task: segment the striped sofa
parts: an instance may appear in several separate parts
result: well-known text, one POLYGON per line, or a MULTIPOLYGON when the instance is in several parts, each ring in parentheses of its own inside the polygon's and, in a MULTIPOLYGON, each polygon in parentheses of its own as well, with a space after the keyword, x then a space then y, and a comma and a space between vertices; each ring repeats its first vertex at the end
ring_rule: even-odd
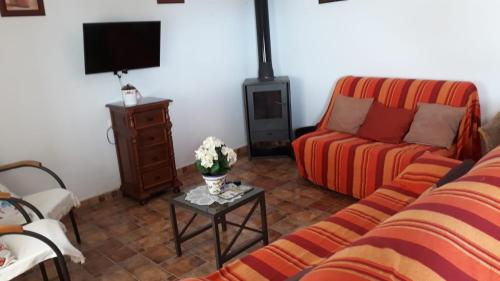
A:
POLYGON ((460 281, 465 280, 500 280, 500 147, 485 157, 466 175, 454 182, 433 191, 429 196, 421 198, 362 237, 343 250, 338 252, 302 278, 303 281, 329 280, 351 280, 356 281, 381 280, 413 280, 417 281, 442 280, 460 281))
POLYGON ((336 252, 347 247, 354 241, 416 200, 419 195, 442 177, 453 167, 457 165, 460 161, 428 153, 425 153, 409 166, 395 179, 390 183, 378 189, 373 194, 353 205, 338 212, 327 219, 305 228, 299 230, 277 241, 225 266, 220 270, 206 277, 186 280, 223 281, 277 281, 286 279, 309 267, 322 263, 336 252))
POLYGON ((360 198, 364 198, 372 193, 377 188, 391 182, 403 169, 426 151, 458 159, 471 158, 475 159, 479 158, 480 146, 478 131, 480 124, 480 109, 477 90, 473 83, 463 82, 400 79, 356 77, 351 76, 339 79, 329 105, 315 132, 303 136, 294 141, 293 147, 299 172, 305 178, 318 185, 327 187, 338 192, 360 198), (362 139, 352 135, 326 130, 336 99, 339 95, 343 95, 359 98, 372 98, 388 106, 409 109, 415 109, 419 103, 433 103, 461 107, 467 107, 467 112, 461 123, 456 142, 451 150, 415 144, 388 144, 362 139))

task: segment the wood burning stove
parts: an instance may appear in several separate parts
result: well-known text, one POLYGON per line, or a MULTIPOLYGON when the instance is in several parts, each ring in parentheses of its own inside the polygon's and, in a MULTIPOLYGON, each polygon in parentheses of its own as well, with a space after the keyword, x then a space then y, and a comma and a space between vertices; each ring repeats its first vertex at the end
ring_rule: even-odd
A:
POLYGON ((268 4, 267 0, 254 0, 255 4, 257 33, 258 53, 259 63, 259 78, 255 79, 247 79, 244 83, 244 96, 246 111, 247 129, 249 153, 249 157, 274 156, 287 156, 291 155, 291 142, 292 138, 290 96, 290 81, 288 77, 274 77, 274 71, 272 65, 271 43, 270 38, 268 4))
POLYGON ((247 126, 249 153, 250 157, 290 155, 290 147, 292 136, 291 124, 290 91, 290 83, 288 77, 277 77, 273 80, 264 82, 257 79, 247 79, 244 84, 245 99, 247 126))

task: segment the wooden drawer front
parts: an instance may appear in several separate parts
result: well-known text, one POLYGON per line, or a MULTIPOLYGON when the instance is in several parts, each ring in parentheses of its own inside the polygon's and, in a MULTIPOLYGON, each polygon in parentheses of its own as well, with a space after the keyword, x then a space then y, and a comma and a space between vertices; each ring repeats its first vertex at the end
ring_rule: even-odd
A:
POLYGON ((143 188, 146 190, 157 186, 158 185, 172 181, 172 169, 169 167, 162 167, 151 171, 145 172, 142 175, 143 188))
POLYGON ((147 111, 145 112, 135 113, 133 117, 134 118, 135 128, 142 128, 155 125, 161 124, 165 122, 165 117, 162 109, 158 109, 156 110, 147 111))
POLYGON ((138 132, 138 144, 143 147, 145 146, 149 146, 166 142, 166 134, 165 129, 162 125, 157 127, 140 130, 138 132))
POLYGON ((168 158, 168 151, 167 146, 163 145, 155 147, 140 150, 139 155, 139 163, 141 167, 147 166, 159 163, 160 162, 166 161, 168 158))

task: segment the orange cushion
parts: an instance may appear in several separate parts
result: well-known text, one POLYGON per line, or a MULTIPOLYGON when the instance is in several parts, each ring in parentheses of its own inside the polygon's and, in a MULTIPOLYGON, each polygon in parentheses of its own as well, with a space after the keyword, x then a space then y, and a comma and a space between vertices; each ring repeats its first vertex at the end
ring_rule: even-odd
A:
POLYGON ((378 102, 374 102, 368 113, 368 114, 364 123, 359 130, 357 135, 362 138, 378 141, 380 142, 397 144, 401 143, 402 139, 409 129, 414 117, 415 113, 413 110, 408 110, 397 108, 389 108, 378 102))

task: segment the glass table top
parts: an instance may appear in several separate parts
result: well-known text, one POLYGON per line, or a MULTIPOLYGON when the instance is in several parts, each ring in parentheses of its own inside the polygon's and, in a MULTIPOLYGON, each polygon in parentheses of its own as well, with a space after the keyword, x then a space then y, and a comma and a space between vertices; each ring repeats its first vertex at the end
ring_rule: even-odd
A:
POLYGON ((232 202, 224 204, 220 204, 216 202, 210 205, 198 205, 185 200, 186 196, 186 193, 182 193, 178 195, 171 198, 170 203, 176 206, 181 206, 192 210, 199 213, 212 216, 230 212, 231 211, 238 208, 247 203, 254 200, 260 196, 264 191, 263 189, 256 187, 251 186, 252 190, 249 191, 242 195, 242 197, 232 202))

